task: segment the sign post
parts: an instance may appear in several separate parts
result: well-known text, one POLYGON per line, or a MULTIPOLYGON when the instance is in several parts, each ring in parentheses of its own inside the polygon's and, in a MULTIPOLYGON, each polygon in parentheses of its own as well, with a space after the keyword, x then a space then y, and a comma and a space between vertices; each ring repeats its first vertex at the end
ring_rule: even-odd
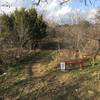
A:
POLYGON ((61 71, 65 71, 65 62, 61 62, 60 65, 60 67, 61 71))

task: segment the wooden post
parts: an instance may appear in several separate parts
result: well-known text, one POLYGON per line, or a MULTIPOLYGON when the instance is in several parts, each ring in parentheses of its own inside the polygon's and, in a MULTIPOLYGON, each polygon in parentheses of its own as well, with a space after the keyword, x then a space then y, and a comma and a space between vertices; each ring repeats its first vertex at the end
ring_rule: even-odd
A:
POLYGON ((83 70, 84 66, 83 61, 81 61, 80 64, 80 70, 83 70))

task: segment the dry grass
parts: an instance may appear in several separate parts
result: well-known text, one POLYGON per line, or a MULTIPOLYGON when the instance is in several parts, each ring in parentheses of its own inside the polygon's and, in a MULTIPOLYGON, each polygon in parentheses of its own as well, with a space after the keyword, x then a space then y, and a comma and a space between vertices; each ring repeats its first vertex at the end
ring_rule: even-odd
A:
MULTIPOLYGON (((34 63, 33 59, 34 57, 30 57, 29 60, 25 60, 25 62, 28 61, 27 63, 23 63, 23 61, 19 66, 19 64, 14 68, 9 69, 4 75, 0 76, 0 97, 3 98, 5 99, 3 100, 100 100, 100 81, 99 77, 100 71, 100 60, 98 60, 98 64, 93 67, 89 67, 81 71, 79 70, 74 70, 65 72, 61 72, 58 67, 58 63, 59 63, 61 59, 60 59, 63 54, 59 55, 57 55, 57 52, 53 51, 44 51, 40 54, 39 52, 37 55, 34 56, 40 56, 41 59, 38 59, 39 62, 38 63, 34 63), (31 58, 31 62, 30 60, 31 58)), ((33 56, 35 54, 31 55, 33 56)))

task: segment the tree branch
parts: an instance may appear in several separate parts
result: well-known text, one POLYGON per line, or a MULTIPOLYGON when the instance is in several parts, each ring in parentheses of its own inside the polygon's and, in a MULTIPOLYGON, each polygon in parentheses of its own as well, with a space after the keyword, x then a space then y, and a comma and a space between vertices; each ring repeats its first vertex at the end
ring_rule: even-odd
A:
POLYGON ((64 0, 64 1, 59 4, 62 5, 70 1, 71 0, 64 0))
MULTIPOLYGON (((93 2, 92 0, 78 0, 81 2, 85 4, 86 6, 89 2, 92 6, 93 2)), ((39 2, 44 2, 44 1, 48 3, 48 0, 43 0, 45 1, 41 0, 38 0, 36 4, 33 0, 33 5, 37 5, 37 6, 41 3, 39 2)), ((60 3, 60 5, 62 5, 69 2, 70 1, 72 0, 62 0, 60 3)), ((93 1, 95 2, 96 0, 93 1)))
POLYGON ((35 3, 33 0, 33 5, 39 6, 38 5, 41 3, 39 2, 44 2, 48 3, 47 0, 43 1, 41 0, 37 0, 39 1, 35 3))

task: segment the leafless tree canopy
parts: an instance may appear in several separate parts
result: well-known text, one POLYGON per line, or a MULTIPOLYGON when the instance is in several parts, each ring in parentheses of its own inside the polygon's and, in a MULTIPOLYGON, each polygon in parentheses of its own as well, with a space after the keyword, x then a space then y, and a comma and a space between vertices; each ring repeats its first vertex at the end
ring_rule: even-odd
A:
MULTIPOLYGON (((89 2, 91 5, 93 4, 98 0, 78 0, 81 2, 85 4, 86 6, 89 2)), ((33 5, 37 5, 37 7, 40 3, 41 2, 47 2, 48 5, 48 0, 39 0, 36 2, 33 1, 33 5)), ((62 0, 60 3, 60 5, 62 5, 69 2, 70 1, 72 0, 62 0)))

